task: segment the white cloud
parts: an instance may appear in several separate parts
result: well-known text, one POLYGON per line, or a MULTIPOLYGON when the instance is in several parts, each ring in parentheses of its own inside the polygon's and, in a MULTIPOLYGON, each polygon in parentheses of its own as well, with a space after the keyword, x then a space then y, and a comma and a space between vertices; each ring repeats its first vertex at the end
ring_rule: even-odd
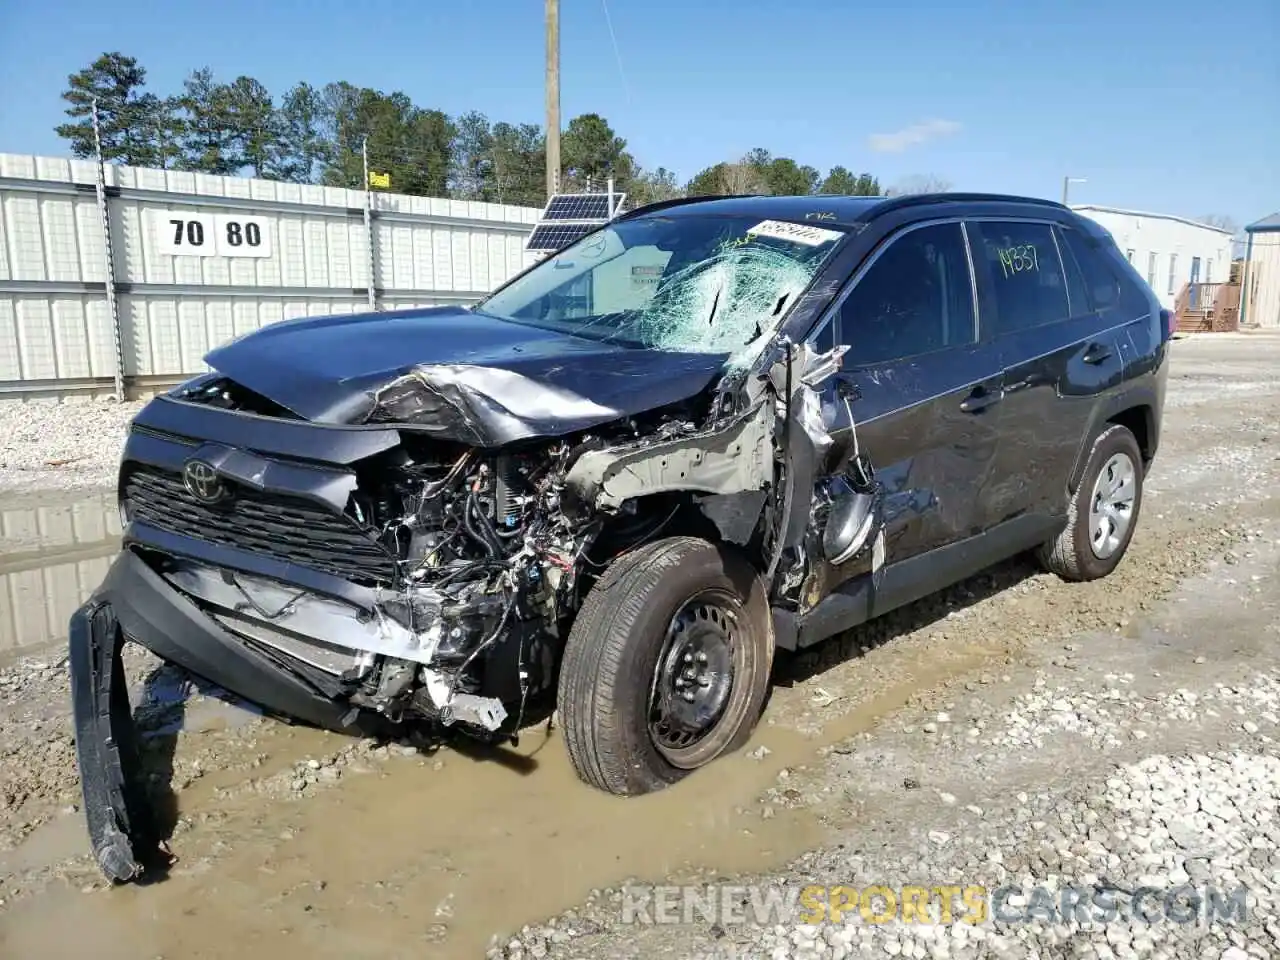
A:
POLYGON ((931 119, 907 127, 893 133, 879 133, 871 135, 868 140, 870 148, 876 152, 901 152, 910 147, 917 146, 938 138, 954 134, 961 130, 963 125, 958 122, 942 119, 931 119))

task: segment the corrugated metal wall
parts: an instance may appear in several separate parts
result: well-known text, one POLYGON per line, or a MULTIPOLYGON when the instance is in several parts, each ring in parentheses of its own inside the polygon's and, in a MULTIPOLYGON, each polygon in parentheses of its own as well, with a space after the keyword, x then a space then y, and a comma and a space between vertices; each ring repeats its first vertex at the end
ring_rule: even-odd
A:
POLYGON ((1258 326, 1268 329, 1280 329, 1280 232, 1257 232, 1253 236, 1246 276, 1246 289, 1245 322, 1251 326, 1258 326))
POLYGON ((121 530, 118 509, 113 492, 84 495, 69 503, 7 506, 0 510, 0 660, 18 651, 66 637, 69 617, 105 576, 118 547, 121 530))
MULTIPOLYGON (((224 340, 285 318, 367 311, 370 261, 362 191, 164 170, 108 166, 106 173, 125 377, 171 379, 204 371, 201 356, 224 340)), ((96 166, 91 162, 0 153, 0 391, 11 393, 115 376, 115 345, 106 291, 107 274, 103 232, 94 189, 96 166)), ((527 265, 524 242, 539 213, 536 208, 373 193, 373 259, 377 305, 382 309, 473 302, 527 265)))

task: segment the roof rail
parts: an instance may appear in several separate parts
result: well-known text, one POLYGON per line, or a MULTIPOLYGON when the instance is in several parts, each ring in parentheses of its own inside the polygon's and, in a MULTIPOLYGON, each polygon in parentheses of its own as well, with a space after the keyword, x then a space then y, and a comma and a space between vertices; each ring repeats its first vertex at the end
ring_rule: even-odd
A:
POLYGON ((1066 210, 1070 209, 1059 202, 1042 198, 978 192, 967 193, 949 192, 942 192, 884 198, 875 208, 876 216, 888 210, 917 205, 944 202, 998 202, 1028 204, 1066 210))
MULTIPOLYGON (((890 197, 833 197, 829 199, 869 199, 879 201, 867 211, 867 216, 878 216, 891 210, 920 205, 942 203, 985 202, 998 202, 1034 205, 1062 210, 1071 209, 1056 201, 1040 198, 990 193, 970 193, 946 192, 890 197)), ((732 195, 708 195, 677 198, 651 203, 620 214, 614 220, 623 220, 686 204, 721 200, 757 198, 768 195, 754 194, 736 194, 732 195)), ((805 199, 802 195, 776 197, 780 200, 805 199)))

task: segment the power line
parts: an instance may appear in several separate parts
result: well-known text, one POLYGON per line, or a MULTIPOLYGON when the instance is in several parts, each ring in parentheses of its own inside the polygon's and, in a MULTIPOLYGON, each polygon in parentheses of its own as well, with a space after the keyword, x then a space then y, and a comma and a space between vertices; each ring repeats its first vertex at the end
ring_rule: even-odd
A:
POLYGON ((610 14, 607 0, 601 0, 603 10, 608 30, 611 40, 621 80, 628 106, 632 105, 629 85, 626 78, 619 47, 610 14))

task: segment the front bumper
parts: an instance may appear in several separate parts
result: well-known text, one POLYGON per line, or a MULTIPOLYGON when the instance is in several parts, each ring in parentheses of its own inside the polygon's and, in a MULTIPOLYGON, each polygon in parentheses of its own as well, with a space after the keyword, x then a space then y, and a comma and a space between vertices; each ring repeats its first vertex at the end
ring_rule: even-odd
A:
POLYGON ((113 881, 126 881, 137 877, 164 852, 158 826, 142 786, 141 766, 121 655, 124 638, 111 606, 95 596, 71 617, 69 658, 76 748, 84 806, 93 853, 102 872, 113 881))
POLYGON ((355 733, 360 730, 343 721, 351 707, 333 700, 234 637, 166 581, 132 550, 124 549, 114 563, 95 596, 110 605, 123 633, 165 659, 282 717, 294 718, 325 728, 355 733))
POLYGON ((115 881, 133 880, 155 864, 168 862, 164 841, 143 787, 141 763, 121 653, 125 639, 133 639, 167 660, 274 713, 344 732, 362 733, 363 716, 348 724, 350 707, 330 699, 240 642, 173 588, 128 547, 120 553, 98 591, 70 618, 69 663, 77 754, 85 812, 93 853, 104 875, 115 881))

